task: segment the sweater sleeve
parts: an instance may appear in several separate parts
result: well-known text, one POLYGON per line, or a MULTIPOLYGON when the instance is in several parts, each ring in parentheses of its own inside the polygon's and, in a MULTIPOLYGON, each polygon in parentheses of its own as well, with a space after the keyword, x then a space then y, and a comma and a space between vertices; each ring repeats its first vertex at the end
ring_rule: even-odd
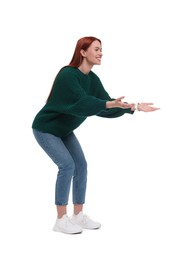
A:
POLYGON ((133 111, 129 108, 125 109, 119 108, 112 108, 110 109, 109 109, 102 111, 96 115, 98 116, 108 118, 114 118, 119 117, 125 114, 126 113, 132 114, 135 112, 133 111))
MULTIPOLYGON (((133 114, 134 112, 129 108, 125 109, 121 108, 113 108, 109 109, 106 109, 102 111, 101 111, 96 115, 98 116, 108 118, 114 118, 119 117, 125 114, 126 113, 133 114)), ((105 89, 98 76, 96 74, 96 86, 98 86, 98 97, 102 99, 107 99, 105 100, 111 101, 115 100, 115 98, 111 98, 108 93, 105 89)))
POLYGON ((51 110, 51 109, 55 110, 56 107, 57 112, 65 114, 68 114, 81 117, 85 117, 99 114, 101 111, 106 110, 106 104, 107 100, 105 99, 101 99, 91 95, 87 95, 85 91, 80 84, 79 81, 76 76, 71 73, 66 73, 63 75, 59 75, 56 80, 53 87, 51 96, 49 100, 48 109, 51 110))

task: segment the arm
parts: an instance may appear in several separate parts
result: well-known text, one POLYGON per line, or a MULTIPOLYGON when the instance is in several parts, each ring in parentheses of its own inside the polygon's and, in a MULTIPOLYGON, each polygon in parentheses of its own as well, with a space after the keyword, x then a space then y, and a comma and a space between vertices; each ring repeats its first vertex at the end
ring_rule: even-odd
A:
POLYGON ((123 108, 128 108, 131 106, 121 101, 123 97, 113 100, 109 97, 108 93, 95 81, 93 81, 93 84, 87 92, 84 86, 82 86, 80 82, 82 80, 72 73, 63 71, 57 78, 54 84, 52 92, 48 102, 48 106, 49 110, 55 110, 60 113, 67 114, 84 117, 95 115, 99 115, 105 111, 105 115, 110 114, 117 112, 114 107, 119 107, 119 112, 123 113, 123 108), (110 111, 113 107, 114 111, 110 111))
POLYGON ((93 95, 88 95, 80 84, 80 79, 72 73, 62 71, 57 77, 52 89, 52 92, 47 105, 48 109, 59 113, 72 115, 76 116, 85 117, 95 115, 106 109, 106 104, 107 100, 98 98, 93 95))
POLYGON ((98 114, 97 115, 101 117, 112 118, 120 117, 126 113, 128 113, 133 114, 134 112, 134 108, 133 110, 134 104, 129 104, 125 102, 122 102, 121 99, 125 97, 121 97, 119 98, 111 101, 107 101, 106 104, 106 110, 101 112, 98 114))
POLYGON ((114 118, 119 117, 125 114, 126 113, 133 114, 134 112, 134 110, 130 109, 135 105, 133 104, 129 104, 125 102, 124 102, 121 100, 125 97, 123 95, 122 97, 115 99, 116 98, 111 98, 108 93, 104 88, 101 82, 101 81, 97 75, 95 75, 95 80, 94 78, 96 88, 97 90, 97 96, 100 98, 105 99, 107 100, 106 105, 106 110, 104 110, 97 114, 97 116, 109 118, 114 118))

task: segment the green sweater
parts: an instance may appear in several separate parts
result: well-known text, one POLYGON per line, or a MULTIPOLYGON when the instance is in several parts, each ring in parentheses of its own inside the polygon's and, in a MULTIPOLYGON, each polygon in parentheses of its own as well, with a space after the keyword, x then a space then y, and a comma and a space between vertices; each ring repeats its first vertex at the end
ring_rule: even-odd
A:
POLYGON ((56 76, 50 96, 47 102, 42 109, 38 112, 33 121, 32 128, 36 129, 43 132, 50 133, 56 136, 61 137, 65 137, 76 129, 89 116, 96 115, 102 117, 113 118, 121 116, 126 113, 134 114, 132 113, 134 112, 129 109, 116 108, 106 109, 106 102, 112 100, 113 100, 105 90, 98 76, 94 72, 90 71, 87 75, 83 73, 77 68, 67 66, 62 68, 56 76))

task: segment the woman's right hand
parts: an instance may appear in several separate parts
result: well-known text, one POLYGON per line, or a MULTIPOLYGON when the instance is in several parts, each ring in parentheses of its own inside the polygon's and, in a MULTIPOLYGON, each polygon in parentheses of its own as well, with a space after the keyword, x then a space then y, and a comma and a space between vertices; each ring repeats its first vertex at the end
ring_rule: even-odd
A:
POLYGON ((106 107, 107 109, 112 108, 118 107, 120 108, 124 108, 122 109, 127 108, 133 108, 135 104, 133 103, 129 104, 124 102, 122 102, 122 99, 125 97, 123 96, 120 97, 112 101, 107 101, 106 103, 106 107))

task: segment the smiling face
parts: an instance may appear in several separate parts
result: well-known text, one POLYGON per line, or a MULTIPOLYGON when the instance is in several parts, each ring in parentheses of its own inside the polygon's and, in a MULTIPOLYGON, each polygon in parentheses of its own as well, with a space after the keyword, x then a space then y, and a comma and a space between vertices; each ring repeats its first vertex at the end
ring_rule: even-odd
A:
POLYGON ((81 49, 81 54, 83 57, 84 58, 83 61, 90 66, 96 65, 100 65, 101 63, 102 54, 102 50, 101 43, 97 40, 93 41, 92 43, 86 51, 82 50, 81 49))

